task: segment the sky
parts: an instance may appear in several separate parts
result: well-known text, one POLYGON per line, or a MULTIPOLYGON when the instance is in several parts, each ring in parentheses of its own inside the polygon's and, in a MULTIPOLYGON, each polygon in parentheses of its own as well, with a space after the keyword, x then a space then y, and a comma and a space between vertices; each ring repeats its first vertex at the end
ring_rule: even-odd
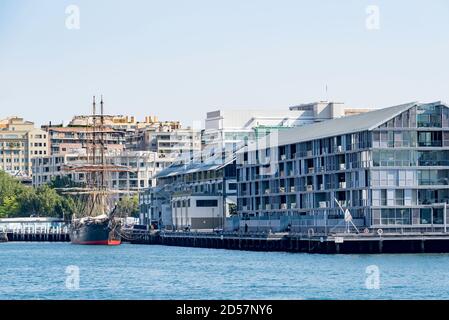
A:
POLYGON ((74 114, 89 114, 92 96, 104 94, 106 113, 135 115, 142 120, 145 115, 156 115, 162 120, 181 120, 186 126, 205 118, 206 112, 221 109, 287 109, 292 105, 321 100, 343 101, 350 107, 385 107, 412 101, 449 101, 449 0, 387 0, 383 1, 347 0, 220 0, 0 0, 0 118, 14 115, 21 116, 38 124, 68 122, 74 114), (74 17, 65 10, 70 5, 76 5, 79 10, 79 29, 66 28, 66 19, 74 17), (370 5, 378 8, 378 16, 372 13, 370 5))

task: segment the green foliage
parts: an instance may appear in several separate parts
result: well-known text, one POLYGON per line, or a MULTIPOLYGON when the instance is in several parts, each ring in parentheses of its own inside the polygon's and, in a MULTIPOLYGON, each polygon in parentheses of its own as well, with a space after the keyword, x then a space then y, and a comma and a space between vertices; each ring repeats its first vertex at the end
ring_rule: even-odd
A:
POLYGON ((138 197, 139 196, 136 195, 132 196, 126 196, 121 199, 117 204, 117 213, 119 216, 126 217, 138 217, 139 215, 139 204, 138 197))
POLYGON ((15 215, 19 212, 20 206, 19 202, 15 196, 7 196, 2 199, 2 203, 0 206, 0 218, 4 218, 9 216, 11 215, 15 215))
POLYGON ((230 216, 234 216, 237 215, 237 205, 233 203, 231 204, 229 204, 229 212, 230 216))
POLYGON ((32 215, 51 217, 70 217, 75 209, 76 205, 75 200, 68 196, 59 194, 51 185, 44 185, 35 189, 31 187, 23 185, 18 181, 3 171, 0 171, 0 217, 24 217, 32 215))

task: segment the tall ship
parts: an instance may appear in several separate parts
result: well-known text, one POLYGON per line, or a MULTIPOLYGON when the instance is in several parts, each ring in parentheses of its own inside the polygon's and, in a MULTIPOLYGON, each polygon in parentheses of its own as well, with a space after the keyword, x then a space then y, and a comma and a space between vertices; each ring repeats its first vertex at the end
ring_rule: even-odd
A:
POLYGON ((76 173, 85 175, 85 185, 74 187, 64 188, 63 193, 72 195, 76 203, 76 211, 72 216, 69 232, 71 243, 83 245, 121 245, 121 230, 123 218, 119 216, 116 211, 117 207, 116 201, 119 193, 108 188, 108 183, 110 175, 114 172, 126 172, 130 170, 127 167, 108 164, 106 160, 107 147, 105 143, 104 135, 106 130, 104 123, 105 117, 103 111, 103 98, 101 98, 101 110, 99 115, 96 111, 95 96, 93 99, 93 111, 92 118, 93 124, 86 127, 86 147, 87 161, 77 164, 65 165, 64 170, 69 173, 76 173))

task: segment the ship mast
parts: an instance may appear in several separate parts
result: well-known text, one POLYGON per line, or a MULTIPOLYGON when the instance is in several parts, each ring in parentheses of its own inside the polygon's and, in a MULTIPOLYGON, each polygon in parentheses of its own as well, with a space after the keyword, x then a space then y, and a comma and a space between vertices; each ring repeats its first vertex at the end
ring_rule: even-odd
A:
POLYGON ((86 181, 86 188, 70 188, 61 190, 66 193, 79 196, 85 206, 82 210, 81 216, 113 215, 113 210, 111 215, 112 195, 120 193, 118 191, 108 190, 108 180, 106 174, 125 172, 131 172, 130 168, 126 166, 108 164, 106 160, 106 154, 107 148, 105 142, 105 126, 104 103, 103 98, 101 95, 100 108, 100 114, 97 114, 96 101, 96 97, 93 95, 92 111, 92 115, 88 117, 86 131, 86 145, 87 161, 83 164, 64 165, 64 170, 67 172, 81 173, 85 175, 86 181), (92 118, 92 125, 90 125, 89 118, 92 118))

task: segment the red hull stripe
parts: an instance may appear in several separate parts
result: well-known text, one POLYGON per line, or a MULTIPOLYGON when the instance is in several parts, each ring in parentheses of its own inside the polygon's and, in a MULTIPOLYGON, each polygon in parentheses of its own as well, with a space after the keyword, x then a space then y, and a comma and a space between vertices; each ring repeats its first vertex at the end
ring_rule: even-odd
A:
POLYGON ((102 240, 100 241, 79 241, 73 242, 74 244, 89 245, 109 245, 113 246, 114 245, 119 245, 121 244, 121 240, 102 240))

